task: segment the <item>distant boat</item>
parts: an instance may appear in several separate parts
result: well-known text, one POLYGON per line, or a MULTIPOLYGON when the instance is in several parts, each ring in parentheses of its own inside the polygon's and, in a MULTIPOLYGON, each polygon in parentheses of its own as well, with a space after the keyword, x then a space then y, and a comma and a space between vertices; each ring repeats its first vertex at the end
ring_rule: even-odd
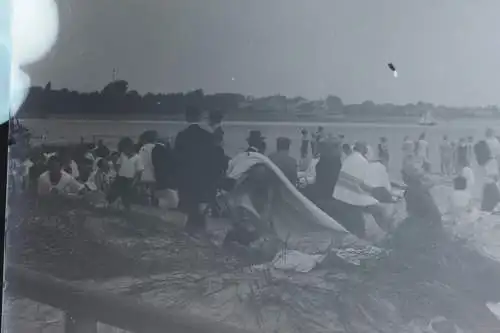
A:
POLYGON ((436 120, 433 117, 431 112, 429 111, 422 116, 419 122, 420 125, 425 126, 432 126, 437 124, 436 120))

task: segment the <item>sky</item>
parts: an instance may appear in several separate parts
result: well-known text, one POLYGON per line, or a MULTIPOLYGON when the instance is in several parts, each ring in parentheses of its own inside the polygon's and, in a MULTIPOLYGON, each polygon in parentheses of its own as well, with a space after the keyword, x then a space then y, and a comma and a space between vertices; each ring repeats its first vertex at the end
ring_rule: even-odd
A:
POLYGON ((128 80, 130 88, 142 93, 175 92, 202 88, 206 93, 233 92, 256 96, 279 94, 312 98, 323 98, 330 94, 340 96, 345 103, 358 103, 368 100, 403 104, 421 101, 455 106, 500 105, 500 0, 215 0, 59 0, 60 28, 58 42, 47 57, 26 69, 35 84, 44 85, 50 80, 53 87, 85 91, 101 90, 112 78, 113 67, 118 69, 118 78, 128 80), (386 65, 392 61, 400 76, 395 79, 386 65))

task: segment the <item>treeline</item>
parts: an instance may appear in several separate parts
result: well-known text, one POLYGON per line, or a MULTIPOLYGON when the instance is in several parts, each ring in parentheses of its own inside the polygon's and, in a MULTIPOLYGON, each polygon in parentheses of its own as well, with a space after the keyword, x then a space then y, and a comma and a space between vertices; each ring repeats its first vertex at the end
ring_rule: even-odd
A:
POLYGON ((345 105, 339 97, 331 95, 323 100, 311 101, 301 97, 290 98, 278 95, 259 98, 254 98, 240 94, 228 93, 206 94, 200 89, 184 93, 157 94, 149 93, 142 95, 134 90, 129 90, 128 81, 118 80, 108 84, 100 91, 85 93, 66 89, 56 90, 52 89, 50 82, 44 87, 32 87, 25 102, 18 113, 20 117, 45 117, 61 115, 89 116, 108 115, 124 116, 129 115, 142 115, 153 118, 158 117, 180 117, 187 106, 196 106, 209 110, 219 110, 229 115, 236 114, 258 117, 262 115, 284 117, 290 116, 309 117, 337 116, 366 118, 387 117, 418 117, 430 110, 435 116, 445 118, 450 117, 495 116, 500 115, 498 107, 494 106, 471 108, 454 108, 421 102, 403 105, 387 104, 377 104, 371 101, 366 101, 360 104, 349 104, 345 105))
POLYGON ((32 87, 23 105, 17 114, 21 116, 42 117, 50 115, 81 114, 97 115, 102 114, 124 115, 129 114, 148 114, 162 116, 173 116, 183 114, 186 106, 197 106, 209 109, 215 109, 227 112, 237 109, 240 103, 246 100, 244 95, 228 93, 205 95, 201 89, 185 93, 155 94, 149 93, 141 96, 137 91, 128 90, 128 82, 120 80, 108 84, 102 91, 86 93, 65 89, 53 90, 50 83, 43 87, 32 87))

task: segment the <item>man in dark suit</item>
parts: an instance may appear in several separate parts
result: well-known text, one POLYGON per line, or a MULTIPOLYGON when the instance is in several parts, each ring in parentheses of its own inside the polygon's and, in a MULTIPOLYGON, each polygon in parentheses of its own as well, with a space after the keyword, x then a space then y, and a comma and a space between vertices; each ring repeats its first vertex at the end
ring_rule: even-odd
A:
POLYGON ((155 183, 155 199, 154 203, 156 207, 159 203, 157 199, 166 196, 171 190, 175 189, 175 162, 171 146, 166 140, 161 140, 157 138, 153 149, 151 155, 152 164, 154 169, 155 183))
POLYGON ((270 160, 280 168, 280 169, 290 181, 295 186, 297 182, 297 161, 289 155, 291 140, 285 137, 281 137, 277 139, 277 151, 269 156, 270 160))
POLYGON ((212 160, 215 153, 215 141, 212 133, 204 129, 200 126, 202 115, 200 108, 188 107, 186 111, 186 119, 188 123, 188 127, 179 133, 176 138, 174 149, 177 167, 176 177, 179 193, 180 209, 188 215, 186 228, 189 233, 205 230, 205 214, 207 206, 213 196, 213 191, 215 190, 216 172, 217 167, 212 160))

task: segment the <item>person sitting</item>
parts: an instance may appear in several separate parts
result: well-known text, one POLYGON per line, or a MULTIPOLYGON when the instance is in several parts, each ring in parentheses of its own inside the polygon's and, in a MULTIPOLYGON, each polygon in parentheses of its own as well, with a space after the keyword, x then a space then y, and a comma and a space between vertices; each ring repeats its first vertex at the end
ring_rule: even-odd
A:
POLYGON ((289 155, 291 140, 285 137, 279 137, 277 140, 277 152, 269 155, 269 159, 281 170, 294 186, 297 184, 297 161, 289 155))
POLYGON ((110 162, 105 158, 100 158, 97 162, 97 169, 92 172, 88 179, 87 183, 93 184, 89 186, 94 190, 99 191, 106 194, 109 190, 112 178, 111 167, 110 162))
POLYGON ((430 192, 430 190, 434 184, 428 177, 422 166, 420 159, 413 154, 409 154, 404 158, 402 172, 403 181, 407 186, 404 196, 406 203, 406 208, 409 216, 414 217, 431 225, 437 226, 441 225, 442 219, 441 213, 438 208, 430 192))
POLYGON ((131 138, 126 137, 121 140, 118 146, 120 154, 120 157, 116 163, 118 172, 117 171, 117 176, 111 186, 107 198, 108 203, 111 204, 115 202, 120 197, 125 208, 125 209, 129 210, 132 202, 132 198, 134 191, 134 189, 139 180, 144 169, 141 158, 139 156, 135 151, 135 145, 131 138))
POLYGON ((49 157, 48 166, 48 170, 41 174, 38 179, 38 183, 37 192, 39 196, 44 196, 56 194, 61 195, 71 195, 80 194, 85 191, 85 186, 79 182, 72 176, 62 169, 62 164, 59 158, 55 156, 49 157))
POLYGON ((62 149, 59 154, 62 165, 64 171, 72 176, 77 180, 80 174, 79 169, 77 164, 74 160, 71 155, 71 152, 67 149, 62 149))

